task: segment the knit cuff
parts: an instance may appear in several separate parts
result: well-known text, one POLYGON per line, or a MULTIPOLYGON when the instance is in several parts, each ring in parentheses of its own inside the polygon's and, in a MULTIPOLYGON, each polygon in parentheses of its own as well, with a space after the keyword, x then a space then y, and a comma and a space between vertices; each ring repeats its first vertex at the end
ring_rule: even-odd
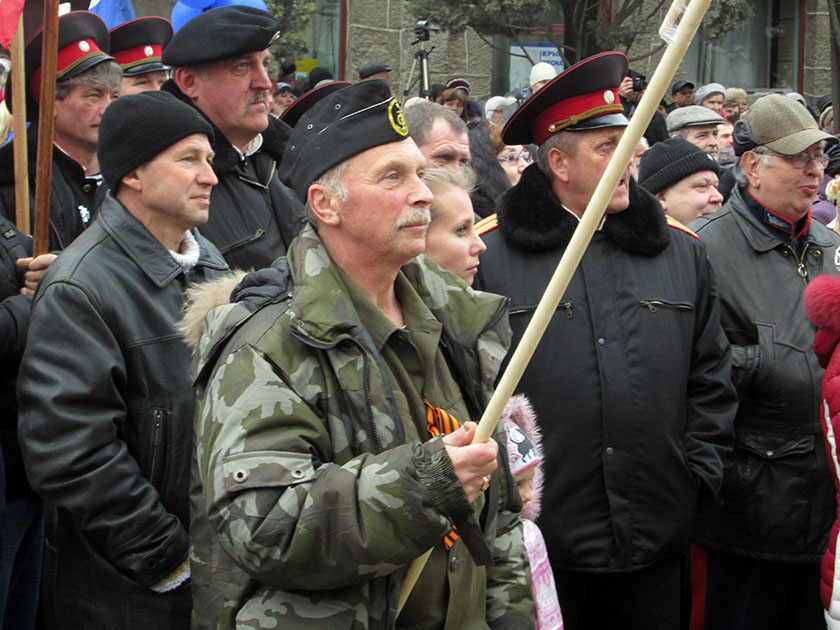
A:
POLYGON ((456 475, 451 461, 446 451, 442 438, 438 437, 426 442, 422 446, 423 455, 416 460, 416 468, 420 482, 427 488, 433 501, 444 515, 454 521, 458 520, 472 514, 472 508, 456 475))

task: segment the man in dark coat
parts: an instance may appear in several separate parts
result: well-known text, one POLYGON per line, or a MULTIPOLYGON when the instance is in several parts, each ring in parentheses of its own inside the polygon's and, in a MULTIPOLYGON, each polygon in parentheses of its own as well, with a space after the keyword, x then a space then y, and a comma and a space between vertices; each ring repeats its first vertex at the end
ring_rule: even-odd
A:
MULTIPOLYGON (((722 458, 729 445, 736 400, 730 380, 730 353, 719 320, 719 305, 704 248, 685 228, 671 227, 655 198, 637 186, 627 169, 611 198, 604 216, 518 388, 532 400, 543 433, 547 480, 540 523, 554 573, 566 628, 674 629, 679 625, 681 563, 699 495, 716 493, 721 480, 722 458)), ((606 53, 578 63, 543 88, 510 119, 501 136, 507 144, 539 144, 538 160, 524 171, 520 182, 501 197, 498 217, 484 221, 487 247, 476 281, 480 288, 510 296, 510 316, 516 342, 520 338, 627 125, 617 91, 628 65, 624 54, 606 53)))
MULTIPOLYGON (((101 177, 96 151, 99 123, 105 109, 120 93, 121 69, 108 54, 109 38, 107 27, 98 15, 85 11, 75 11, 59 17, 58 52, 50 207, 49 250, 63 249, 89 225, 95 208, 95 196, 101 177)), ((25 112, 12 111, 14 116, 24 116, 32 123, 25 139, 28 143, 30 203, 33 208, 37 167, 37 117, 41 100, 40 89, 42 33, 38 33, 25 47, 25 60, 27 93, 25 112)), ((21 140, 16 139, 0 149, 0 213, 10 220, 15 221, 14 154, 13 144, 21 140)), ((11 82, 8 83, 5 102, 11 106, 11 82)))
POLYGON ((217 180, 210 165, 212 128, 195 110, 160 90, 118 98, 102 117, 98 152, 109 191, 93 225, 53 262, 35 296, 26 347, 18 380, 21 450, 32 487, 48 504, 43 596, 46 627, 57 629, 182 629, 189 626, 191 606, 188 551, 188 493, 194 400, 189 377, 190 354, 177 329, 188 285, 217 276, 228 268, 217 249, 192 229, 207 221, 210 193, 217 180))
POLYGON ((807 283, 820 274, 840 275, 840 236, 811 218, 810 207, 819 189, 828 159, 820 145, 835 138, 821 131, 811 115, 795 101, 779 94, 759 98, 736 124, 733 136, 739 161, 732 168, 737 185, 721 210, 690 224, 708 250, 709 259, 719 279, 723 326, 733 351, 733 379, 741 401, 735 421, 735 449, 725 461, 724 476, 719 500, 705 507, 695 532, 703 547, 694 549, 694 601, 701 605, 696 614, 709 630, 814 628, 825 627, 819 595, 820 565, 835 514, 835 490, 821 431, 821 386, 823 371, 812 349, 816 329, 807 319, 802 296, 807 283))
POLYGON ((183 26, 163 51, 162 62, 173 67, 173 77, 162 88, 199 110, 212 124, 215 132, 213 168, 219 180, 211 200, 210 219, 201 229, 203 235, 216 245, 231 266, 245 269, 266 267, 276 258, 285 254, 287 246, 302 226, 303 205, 278 178, 277 170, 289 133, 289 126, 269 115, 269 97, 273 84, 268 74, 269 48, 279 35, 279 22, 268 12, 244 6, 226 6, 202 13, 183 26))

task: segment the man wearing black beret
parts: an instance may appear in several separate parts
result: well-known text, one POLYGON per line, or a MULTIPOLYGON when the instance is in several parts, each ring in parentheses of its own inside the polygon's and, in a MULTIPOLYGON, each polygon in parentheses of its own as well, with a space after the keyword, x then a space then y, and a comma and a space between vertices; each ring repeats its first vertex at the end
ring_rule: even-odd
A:
MULTIPOLYGON (((90 224, 96 206, 96 191, 101 180, 99 163, 96 152, 99 123, 105 109, 120 94, 121 70, 108 53, 109 35, 107 27, 100 17, 87 11, 76 11, 60 16, 58 23, 58 50, 56 79, 53 159, 50 192, 50 216, 49 247, 52 251, 63 249, 90 224)), ((28 144, 30 203, 34 208, 37 153, 37 119, 41 101, 41 64, 42 32, 38 32, 27 44, 24 53, 25 62, 26 106, 24 112, 12 111, 13 116, 25 116, 31 123, 25 139, 28 144)), ((15 221, 14 143, 24 139, 16 139, 0 149, 0 213, 10 220, 15 221)), ((8 81, 5 102, 12 107, 12 82, 8 81)))
POLYGON ((289 132, 288 126, 269 115, 269 97, 274 85, 268 73, 270 46, 279 35, 279 23, 269 12, 245 6, 226 6, 202 13, 185 24, 176 34, 163 51, 162 62, 173 67, 173 77, 161 88, 196 108, 212 123, 215 134, 213 167, 219 181, 212 195, 209 222, 202 227, 202 233, 219 248, 231 266, 247 269, 264 267, 286 252, 286 248, 302 226, 303 206, 277 177, 277 169, 289 132))
POLYGON ((108 192, 93 225, 58 256, 43 280, 33 304, 26 349, 18 379, 21 449, 31 485, 48 505, 43 602, 45 628, 91 630, 182 630, 189 627, 191 604, 188 551, 188 493, 194 398, 189 377, 190 352, 177 330, 188 285, 220 276, 228 268, 217 249, 193 229, 207 220, 210 194, 216 178, 210 165, 212 127, 197 111, 162 91, 149 91, 116 99, 101 119, 98 152, 108 192))
MULTIPOLYGON (((699 496, 716 494, 722 479, 722 457, 729 447, 737 401, 730 379, 730 352, 719 319, 719 304, 704 247, 685 227, 670 225, 655 198, 637 185, 625 164, 625 172, 609 199, 606 211, 518 388, 531 399, 542 431, 547 480, 540 518, 566 629, 672 630, 680 627, 680 585, 683 559, 699 496)), ((479 288, 508 296, 515 343, 520 340, 628 124, 617 91, 627 71, 627 58, 619 53, 603 53, 582 61, 551 81, 515 112, 501 133, 505 144, 538 144, 537 161, 525 169, 518 184, 501 195, 498 214, 478 225, 487 246, 475 281, 479 288)))
MULTIPOLYGON (((487 401, 507 344, 507 325, 502 297, 473 292, 463 281, 423 257, 432 195, 421 179, 427 162, 409 135, 401 109, 384 80, 373 79, 334 91, 306 110, 293 130, 281 167, 281 176, 306 203, 309 223, 273 267, 245 277, 234 294, 233 302, 210 312, 195 365, 198 400, 192 530, 196 628, 428 628, 524 630, 534 627, 534 611, 516 489, 495 441, 506 437, 502 426, 488 443, 470 444, 479 417, 487 401), (395 611, 408 563, 431 548, 431 556, 398 618, 395 611)), ((200 324, 204 312, 189 314, 200 324)))

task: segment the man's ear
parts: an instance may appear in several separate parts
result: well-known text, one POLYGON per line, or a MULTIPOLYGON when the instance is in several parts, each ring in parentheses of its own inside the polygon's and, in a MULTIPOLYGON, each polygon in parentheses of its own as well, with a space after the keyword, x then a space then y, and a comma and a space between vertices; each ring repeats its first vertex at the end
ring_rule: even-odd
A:
POLYGON ((655 196, 659 202, 663 210, 667 212, 666 202, 665 197, 663 193, 663 191, 660 191, 656 193, 655 192, 655 196))
POLYGON ((123 176, 121 180, 121 186, 126 187, 138 192, 142 191, 142 186, 139 174, 139 166, 123 176))
POLYGON ((757 189, 760 187, 760 178, 757 167, 761 158, 751 151, 747 151, 741 155, 741 165, 750 187, 757 189))
POLYGON ((319 225, 324 225, 336 227, 340 224, 340 218, 338 196, 333 193, 329 188, 321 184, 312 183, 307 192, 307 199, 311 210, 319 225))
POLYGON ((181 92, 191 99, 197 97, 198 87, 201 79, 197 72, 193 69, 188 67, 179 67, 175 69, 173 78, 177 86, 181 92))
POLYGON ((552 147, 548 153, 548 165, 554 177, 564 183, 568 183, 570 179, 568 168, 568 162, 570 157, 555 147, 552 147))

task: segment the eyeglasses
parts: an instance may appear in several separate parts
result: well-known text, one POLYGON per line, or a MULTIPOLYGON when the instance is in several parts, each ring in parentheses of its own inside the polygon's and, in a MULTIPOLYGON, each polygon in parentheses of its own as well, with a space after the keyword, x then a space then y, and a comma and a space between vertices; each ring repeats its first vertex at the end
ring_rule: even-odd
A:
POLYGON ((522 152, 513 152, 498 158, 499 162, 517 163, 521 159, 528 163, 533 163, 533 157, 530 152, 524 151, 522 152))
POLYGON ((821 152, 815 155, 806 151, 790 156, 777 153, 768 150, 764 150, 761 154, 782 158, 789 162, 794 168, 803 169, 807 167, 813 159, 822 169, 825 169, 829 161, 828 155, 821 152))

